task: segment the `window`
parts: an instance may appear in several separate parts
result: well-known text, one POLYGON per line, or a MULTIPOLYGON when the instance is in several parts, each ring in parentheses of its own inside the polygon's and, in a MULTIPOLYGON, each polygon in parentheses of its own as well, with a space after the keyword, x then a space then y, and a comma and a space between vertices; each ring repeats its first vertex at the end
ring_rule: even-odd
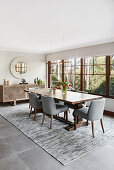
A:
POLYGON ((80 69, 81 67, 80 58, 76 58, 78 59, 74 58, 76 59, 64 60, 64 81, 70 82, 72 86, 75 90, 80 90, 80 69))
POLYGON ((114 55, 110 56, 105 56, 95 57, 85 58, 83 59, 77 58, 66 60, 59 60, 54 62, 50 62, 50 67, 48 62, 48 66, 50 69, 48 77, 48 78, 50 82, 50 87, 51 85, 51 84, 55 84, 59 81, 66 81, 71 83, 73 88, 76 90, 79 90, 86 91, 89 93, 102 95, 106 97, 109 97, 114 98, 114 55))
POLYGON ((105 95, 106 93, 106 57, 104 56, 101 57, 87 58, 84 59, 83 64, 83 68, 84 84, 84 90, 90 92, 90 93, 99 94, 105 95))
POLYGON ((62 81, 62 61, 60 60, 56 61, 55 61, 50 64, 50 76, 51 86, 55 85, 56 84, 60 81, 62 81))

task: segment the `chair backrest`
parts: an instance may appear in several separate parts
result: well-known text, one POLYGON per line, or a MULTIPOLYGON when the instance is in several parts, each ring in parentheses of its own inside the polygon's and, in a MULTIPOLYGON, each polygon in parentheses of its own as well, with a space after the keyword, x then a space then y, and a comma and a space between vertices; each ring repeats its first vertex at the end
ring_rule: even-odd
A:
POLYGON ((55 114, 56 112, 56 107, 55 103, 54 98, 46 96, 42 96, 41 100, 42 98, 42 104, 44 113, 51 114, 55 114))
POLYGON ((37 94, 33 93, 29 93, 29 100, 31 107, 36 109, 40 108, 40 107, 39 96, 38 98, 37 94))
POLYGON ((94 120, 98 120, 102 118, 103 117, 103 113, 105 104, 105 99, 103 98, 104 99, 95 100, 91 101, 91 103, 87 114, 88 116, 88 120, 92 120, 90 121, 94 120))

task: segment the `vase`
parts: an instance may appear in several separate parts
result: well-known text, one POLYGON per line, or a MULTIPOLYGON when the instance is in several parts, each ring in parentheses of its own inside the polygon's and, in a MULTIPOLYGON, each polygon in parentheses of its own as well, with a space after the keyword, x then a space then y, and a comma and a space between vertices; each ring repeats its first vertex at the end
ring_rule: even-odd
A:
POLYGON ((65 94, 66 94, 68 87, 62 87, 62 93, 65 94))

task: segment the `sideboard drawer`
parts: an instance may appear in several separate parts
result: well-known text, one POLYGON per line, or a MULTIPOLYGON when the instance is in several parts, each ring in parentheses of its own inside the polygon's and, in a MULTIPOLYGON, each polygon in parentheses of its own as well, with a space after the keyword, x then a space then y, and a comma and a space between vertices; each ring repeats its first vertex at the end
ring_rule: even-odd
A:
POLYGON ((4 87, 4 90, 3 101, 7 102, 8 101, 14 101, 16 97, 16 88, 14 87, 4 87))

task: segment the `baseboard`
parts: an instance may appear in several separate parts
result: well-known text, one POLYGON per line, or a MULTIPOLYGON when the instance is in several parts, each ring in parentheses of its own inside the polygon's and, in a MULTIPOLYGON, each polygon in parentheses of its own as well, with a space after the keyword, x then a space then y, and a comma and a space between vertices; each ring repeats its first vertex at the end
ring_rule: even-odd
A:
POLYGON ((106 115, 114 117, 114 112, 109 111, 105 110, 104 111, 104 115, 106 115))

